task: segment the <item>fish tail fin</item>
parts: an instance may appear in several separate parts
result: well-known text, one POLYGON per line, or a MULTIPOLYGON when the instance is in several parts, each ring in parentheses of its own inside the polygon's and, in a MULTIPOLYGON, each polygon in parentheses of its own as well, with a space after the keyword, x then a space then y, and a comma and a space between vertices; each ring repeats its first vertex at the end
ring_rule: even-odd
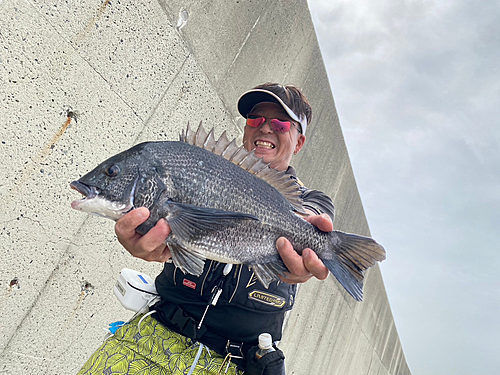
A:
POLYGON ((337 231, 329 232, 329 248, 326 254, 320 257, 325 265, 350 295, 358 301, 361 301, 363 297, 363 286, 364 272, 369 268, 375 265, 377 261, 381 261, 385 259, 385 252, 384 248, 371 238, 337 231))

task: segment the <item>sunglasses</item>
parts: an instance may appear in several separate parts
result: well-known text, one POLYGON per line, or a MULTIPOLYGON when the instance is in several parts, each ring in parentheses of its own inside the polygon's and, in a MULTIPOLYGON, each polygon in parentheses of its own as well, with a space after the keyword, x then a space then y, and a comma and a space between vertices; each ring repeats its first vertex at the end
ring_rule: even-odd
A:
MULTIPOLYGON (((275 132, 285 133, 289 131, 292 124, 296 127, 298 131, 302 134, 301 129, 294 122, 290 121, 283 121, 276 119, 270 119, 269 123, 272 130, 275 132)), ((246 125, 251 127, 256 128, 260 127, 267 119, 264 117, 256 115, 248 114, 246 121, 246 125)))

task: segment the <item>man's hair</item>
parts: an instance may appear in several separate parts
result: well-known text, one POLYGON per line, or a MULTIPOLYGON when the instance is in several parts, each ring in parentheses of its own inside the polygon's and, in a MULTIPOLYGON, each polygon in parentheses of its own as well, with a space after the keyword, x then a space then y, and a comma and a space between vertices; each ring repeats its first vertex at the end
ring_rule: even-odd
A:
POLYGON ((307 120, 307 124, 310 124, 312 117, 312 109, 305 95, 301 92, 299 88, 293 85, 281 85, 277 83, 264 83, 253 88, 256 89, 264 89, 272 92, 278 96, 293 112, 301 118, 305 116, 307 120))

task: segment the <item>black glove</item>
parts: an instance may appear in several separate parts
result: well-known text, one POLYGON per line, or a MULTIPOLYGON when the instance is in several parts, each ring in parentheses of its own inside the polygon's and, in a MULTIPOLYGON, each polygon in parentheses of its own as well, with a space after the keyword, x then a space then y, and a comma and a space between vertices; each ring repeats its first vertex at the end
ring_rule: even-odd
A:
POLYGON ((250 349, 246 355, 246 368, 245 375, 285 375, 285 366, 284 361, 285 357, 283 353, 280 349, 275 348, 276 350, 272 352, 266 354, 260 359, 255 358, 255 354, 259 348, 255 346, 250 349))

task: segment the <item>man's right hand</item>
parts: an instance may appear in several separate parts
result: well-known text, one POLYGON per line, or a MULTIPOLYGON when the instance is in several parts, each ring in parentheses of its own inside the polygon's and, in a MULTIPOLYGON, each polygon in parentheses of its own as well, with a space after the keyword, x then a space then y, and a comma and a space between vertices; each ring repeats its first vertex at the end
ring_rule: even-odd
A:
POLYGON ((170 259, 171 255, 170 251, 164 242, 170 233, 171 229, 166 220, 162 219, 145 235, 141 235, 135 231, 138 226, 147 220, 149 216, 149 210, 143 206, 128 213, 117 221, 115 227, 115 232, 119 241, 123 246, 132 256, 148 261, 154 261, 163 263, 170 259))

